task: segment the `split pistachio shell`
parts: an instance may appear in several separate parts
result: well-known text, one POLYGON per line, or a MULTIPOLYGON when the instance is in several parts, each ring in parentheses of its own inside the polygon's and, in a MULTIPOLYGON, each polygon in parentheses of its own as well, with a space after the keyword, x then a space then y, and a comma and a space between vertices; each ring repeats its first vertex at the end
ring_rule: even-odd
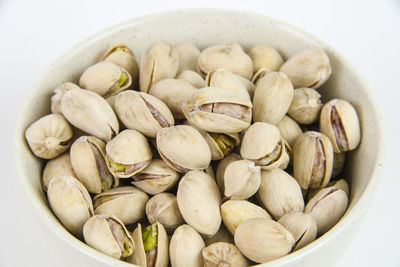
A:
POLYGON ((259 80, 261 80, 261 78, 263 78, 266 74, 270 72, 270 70, 264 67, 263 67, 259 69, 253 76, 251 80, 252 83, 256 85, 257 85, 259 80))
POLYGON ((83 228, 83 233, 85 241, 88 245, 92 247, 105 254, 118 259, 123 258, 129 256, 133 253, 135 244, 130 234, 122 222, 116 217, 112 215, 95 215, 87 220, 83 228))
POLYGON ((315 220, 317 224, 318 233, 319 235, 323 234, 333 227, 340 219, 346 211, 348 203, 348 197, 346 193, 342 190, 335 187, 328 187, 320 190, 307 204, 305 208, 305 212, 310 214, 315 220))
POLYGON ((221 160, 218 164, 216 172, 216 181, 221 194, 222 195, 224 195, 225 189, 224 181, 224 177, 225 171, 228 165, 232 162, 239 160, 243 159, 242 158, 239 154, 235 153, 231 153, 226 157, 221 160))
POLYGON ((123 186, 117 188, 111 189, 103 193, 99 194, 94 197, 94 204, 95 214, 112 214, 119 218, 125 225, 131 224, 136 222, 141 219, 144 215, 145 211, 145 206, 149 198, 148 198, 147 194, 136 188, 132 186, 123 186))
POLYGON ((174 267, 203 267, 202 251, 205 246, 204 242, 202 238, 198 232, 188 225, 185 224, 178 227, 175 231, 171 238, 169 247, 171 266, 174 267))
POLYGON ((149 137, 156 137, 158 130, 164 127, 169 127, 175 124, 174 118, 171 112, 165 103, 150 94, 130 90, 118 94, 115 107, 118 117, 127 128, 136 130, 149 137))
POLYGON ((74 126, 91 135, 98 137, 104 141, 108 141, 119 132, 119 124, 116 115, 106 100, 99 95, 91 91, 82 89, 71 89, 65 93, 62 99, 61 104, 63 114, 68 121, 74 126))
POLYGON ((189 70, 196 71, 197 69, 197 60, 200 53, 200 51, 195 45, 188 43, 182 43, 184 44, 180 44, 175 47, 177 53, 179 57, 179 64, 178 73, 180 73, 185 70, 189 70))
POLYGON ((300 124, 311 124, 315 122, 318 118, 322 106, 321 99, 320 101, 321 96, 315 89, 309 88, 299 88, 294 90, 294 94, 293 99, 288 111, 288 114, 300 124))
POLYGON ((147 193, 152 195, 160 193, 170 189, 175 185, 179 178, 179 176, 177 172, 169 167, 163 160, 159 159, 154 159, 148 166, 138 173, 132 176, 133 180, 132 184, 141 189, 147 193))
POLYGON ((208 246, 214 243, 219 242, 225 242, 234 244, 233 236, 231 234, 222 223, 221 225, 217 233, 213 236, 209 238, 206 238, 205 241, 206 246, 208 246))
POLYGON ((208 236, 212 236, 216 234, 221 224, 221 217, 220 210, 221 198, 215 181, 207 174, 201 171, 190 171, 184 176, 182 178, 179 184, 177 192, 177 200, 179 209, 185 221, 200 233, 208 236))
POLYGON ((192 85, 197 88, 201 88, 205 87, 205 82, 203 78, 200 74, 195 71, 189 70, 183 70, 177 77, 177 79, 182 80, 192 85))
POLYGON ((49 183, 54 177, 59 176, 71 176, 76 177, 76 175, 74 171, 71 163, 70 156, 68 152, 65 153, 59 156, 48 161, 44 169, 42 179, 42 184, 44 191, 48 191, 47 190, 49 183))
POLYGON ((330 181, 327 186, 328 187, 333 187, 342 190, 346 193, 347 196, 349 196, 350 188, 349 190, 349 185, 346 180, 342 179, 338 180, 332 181, 330 181))
POLYGON ((218 69, 214 71, 210 71, 207 75, 205 80, 206 86, 211 87, 215 87, 234 91, 238 91, 246 95, 248 95, 243 92, 247 92, 250 97, 250 93, 254 93, 255 87, 250 81, 245 78, 241 76, 224 69, 218 69))
POLYGON ((280 136, 279 130, 276 126, 262 122, 256 122, 247 129, 243 137, 240 152, 241 156, 245 159, 253 161, 263 169, 284 168, 287 166, 289 159, 283 139, 280 136))
POLYGON ((346 160, 346 153, 344 152, 340 153, 334 153, 333 166, 331 177, 334 178, 336 178, 342 171, 344 167, 346 160))
POLYGON ((242 254, 236 246, 230 243, 222 242, 218 242, 210 245, 203 249, 202 252, 204 267, 218 267, 222 266, 231 267, 245 267, 249 266, 249 262, 242 254))
POLYGON ((134 231, 132 235, 136 247, 132 255, 126 260, 129 262, 137 265, 143 267, 167 267, 169 262, 169 250, 168 237, 163 225, 157 222, 151 225, 147 228, 143 229, 140 222, 134 231))
POLYGON ((119 182, 117 177, 114 177, 109 171, 105 159, 106 154, 105 151, 105 143, 101 140, 93 136, 82 136, 75 141, 71 147, 70 153, 71 163, 77 177, 87 189, 89 192, 97 194, 108 190, 113 187, 118 186, 119 182))
POLYGON ((189 100, 191 96, 195 93, 197 89, 189 83, 185 81, 177 79, 165 79, 160 81, 150 88, 149 93, 150 94, 156 97, 165 103, 168 107, 176 119, 181 119, 185 118, 185 117, 182 111, 182 106, 185 102, 189 100))
POLYGON ((165 193, 160 193, 155 195, 147 202, 146 207, 146 214, 148 219, 151 224, 158 222, 162 224, 167 231, 171 231, 175 230, 178 226, 182 225, 184 222, 183 218, 179 210, 176 196, 174 194, 163 192, 165 193))
POLYGON ((331 142, 335 153, 354 150, 359 145, 361 137, 360 122, 356 111, 350 103, 341 99, 333 99, 324 105, 321 111, 320 120, 320 131, 326 135, 327 135, 331 142))
POLYGON ((256 166, 254 162, 247 160, 240 160, 232 162, 228 165, 225 171, 224 176, 224 180, 225 196, 226 196, 232 199, 246 199, 250 197, 256 193, 260 185, 261 181, 261 170, 259 166, 256 166))
POLYGON ((285 255, 290 252, 295 241, 291 233, 280 224, 272 220, 263 218, 254 218, 246 221, 240 224, 235 233, 234 239, 236 245, 243 254, 249 259, 258 263, 264 263, 275 259, 285 255))
POLYGON ((102 96, 108 96, 116 94, 121 91, 128 89, 132 84, 132 79, 128 71, 121 67, 109 61, 103 61, 91 66, 83 72, 80 78, 79 83, 80 87, 84 89, 90 90, 102 96))
POLYGON ((61 100, 64 93, 71 89, 78 88, 79 88, 75 83, 69 82, 67 82, 60 85, 56 88, 53 90, 54 94, 51 98, 51 112, 54 113, 62 114, 61 105, 61 100))
POLYGON ((163 128, 158 132, 156 142, 157 140, 157 148, 160 155, 168 166, 179 172, 187 172, 191 170, 202 170, 208 167, 211 160, 211 153, 207 143, 198 131, 193 127, 185 125, 179 125, 167 128, 163 128))
POLYGON ((132 80, 132 84, 136 83, 139 73, 139 67, 135 56, 133 51, 125 44, 120 43, 115 45, 114 45, 101 57, 101 61, 109 61, 123 68, 128 71, 131 76, 132 80))
POLYGON ((89 194, 84 186, 75 178, 71 176, 56 176, 50 181, 47 192, 48 199, 51 209, 66 229, 79 238, 82 237, 82 229, 84 224, 93 214, 93 205, 89 194))
POLYGON ((49 114, 39 119, 30 125, 25 132, 25 137, 28 143, 31 150, 36 156, 41 158, 48 159, 54 158, 60 155, 64 152, 70 147, 71 143, 70 141, 73 135, 72 128, 62 115, 58 114, 49 114))
POLYGON ((289 213, 285 215, 278 220, 278 223, 282 224, 293 236, 295 241, 295 244, 293 248, 294 251, 297 250, 314 241, 317 235, 317 226, 316 222, 313 217, 309 214, 301 212, 292 212, 294 213, 289 213))
POLYGON ((271 71, 278 71, 281 66, 284 62, 282 57, 279 52, 275 49, 269 46, 263 45, 260 45, 253 47, 248 53, 251 58, 253 62, 253 71, 254 73, 258 71, 258 70, 262 68, 266 68, 271 71))
POLYGON ((258 193, 259 200, 260 200, 269 212, 276 220, 280 218, 284 215, 290 212, 300 211, 304 211, 304 202, 302 193, 301 189, 299 185, 293 177, 284 171, 280 169, 267 170, 261 172, 261 184, 258 193))
POLYGON ((198 68, 199 72, 205 76, 208 72, 213 71, 217 69, 222 68, 226 69, 234 73, 242 76, 248 79, 251 79, 253 72, 253 64, 251 59, 243 50, 241 46, 237 43, 228 44, 211 46, 203 50, 198 57, 198 68))
POLYGON ((281 72, 267 72, 257 83, 253 98, 253 113, 255 122, 264 122, 276 125, 284 116, 287 112, 293 99, 294 92, 292 84, 286 75, 281 72))
POLYGON ((333 151, 331 143, 328 138, 324 134, 317 132, 309 131, 299 136, 296 140, 293 147, 293 160, 294 176, 300 185, 302 189, 317 188, 326 186, 330 179, 333 165, 333 151))
POLYGON ((285 115, 282 119, 276 126, 278 127, 281 137, 292 147, 297 137, 303 133, 303 132, 297 122, 288 116, 285 115))
POLYGON ((207 132, 230 133, 237 133, 249 127, 252 116, 252 104, 247 93, 240 90, 229 90, 213 87, 208 87, 197 90, 187 102, 182 106, 182 110, 189 123, 207 132))
POLYGON ((261 207, 246 200, 228 200, 221 205, 221 213, 224 224, 231 234, 234 235, 237 228, 240 224, 250 219, 259 218, 272 219, 268 212, 261 207))
POLYGON ((177 74, 179 66, 179 56, 176 51, 174 47, 169 43, 165 41, 160 41, 151 46, 145 53, 141 59, 140 72, 140 79, 139 77, 141 91, 147 93, 151 87, 159 81, 165 79, 170 78, 174 78, 177 74))
POLYGON ((128 129, 123 131, 106 144, 106 161, 108 168, 112 174, 122 178, 128 178, 144 169, 144 168, 150 164, 152 157, 152 153, 146 138, 142 134, 135 130, 130 130, 128 129))
POLYGON ((301 51, 297 53, 292 56, 281 66, 280 71, 286 73, 289 78, 293 84, 294 88, 300 88, 305 87, 314 88, 318 88, 325 83, 325 82, 330 76, 332 72, 329 59, 327 54, 322 48, 318 47, 313 47, 301 51))

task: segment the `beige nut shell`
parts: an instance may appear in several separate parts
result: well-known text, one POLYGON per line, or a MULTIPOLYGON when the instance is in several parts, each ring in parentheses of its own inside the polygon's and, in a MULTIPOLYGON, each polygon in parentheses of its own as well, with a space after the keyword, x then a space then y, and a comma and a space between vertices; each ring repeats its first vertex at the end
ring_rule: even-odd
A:
POLYGON ((225 171, 224 176, 224 186, 225 190, 224 195, 231 199, 246 199, 250 197, 256 193, 259 188, 261 181, 261 169, 258 165, 257 167, 254 162, 247 160, 240 160, 232 162, 228 165, 225 171))
POLYGON ((48 161, 45 166, 42 177, 42 186, 45 192, 46 191, 51 180, 52 179, 57 176, 71 176, 76 177, 76 175, 73 169, 70 158, 70 154, 66 151, 65 153, 59 156, 48 161))
POLYGON ((249 266, 249 262, 242 254, 236 246, 230 243, 224 242, 217 242, 208 246, 202 250, 202 254, 204 263, 204 267, 213 267, 226 266, 245 267, 249 266))
POLYGON ((252 59, 254 68, 253 67, 253 72, 256 73, 259 69, 264 68, 268 69, 270 71, 275 71, 279 70, 279 69, 283 63, 284 62, 282 57, 279 52, 275 49, 269 46, 263 45, 259 45, 250 49, 248 53, 251 58, 252 59))
POLYGON ((296 139, 299 135, 303 133, 302 129, 300 127, 295 120, 286 115, 281 119, 281 120, 276 126, 278 127, 281 137, 292 147, 296 139))
POLYGON ((179 64, 178 73, 180 73, 185 70, 197 71, 197 60, 200 53, 200 51, 194 44, 188 43, 183 43, 176 46, 175 49, 179 57, 179 64))

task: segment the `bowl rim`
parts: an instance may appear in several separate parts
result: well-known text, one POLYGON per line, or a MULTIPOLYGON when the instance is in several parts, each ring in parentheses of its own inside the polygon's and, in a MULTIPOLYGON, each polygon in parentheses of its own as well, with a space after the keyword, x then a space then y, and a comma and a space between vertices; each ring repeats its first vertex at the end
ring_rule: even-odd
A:
POLYGON ((378 126, 376 125, 379 144, 376 163, 371 173, 369 181, 363 190, 358 200, 353 205, 351 213, 347 214, 348 211, 333 228, 305 247, 273 261, 257 265, 260 266, 279 266, 293 261, 316 250, 332 237, 349 228, 353 222, 353 218, 362 216, 373 196, 382 173, 386 152, 386 132, 382 113, 371 89, 368 85, 365 79, 352 63, 345 58, 336 50, 324 41, 310 33, 289 23, 261 13, 233 9, 211 8, 185 8, 162 11, 131 18, 103 29, 88 36, 64 52, 59 56, 40 74, 27 94, 19 112, 14 130, 13 147, 13 152, 15 168, 18 182, 35 218, 41 224, 43 224, 59 238, 70 245, 93 259, 110 266, 137 266, 119 260, 106 255, 90 247, 75 237, 62 227, 61 224, 54 223, 55 216, 48 216, 48 208, 43 205, 36 196, 33 188, 23 181, 29 178, 24 176, 22 171, 23 165, 19 158, 26 146, 25 142, 21 142, 21 134, 25 134, 25 129, 22 123, 24 115, 28 112, 27 107, 36 90, 42 82, 45 75, 56 65, 60 62, 67 60, 73 52, 85 47, 111 33, 122 29, 131 27, 139 23, 159 17, 177 16, 179 13, 206 14, 208 15, 227 14, 235 16, 248 15, 255 16, 261 20, 268 20, 273 23, 281 26, 285 29, 293 31, 316 42, 331 54, 349 68, 354 75, 358 78, 364 90, 365 95, 370 102, 373 109, 373 113, 376 114, 378 126))

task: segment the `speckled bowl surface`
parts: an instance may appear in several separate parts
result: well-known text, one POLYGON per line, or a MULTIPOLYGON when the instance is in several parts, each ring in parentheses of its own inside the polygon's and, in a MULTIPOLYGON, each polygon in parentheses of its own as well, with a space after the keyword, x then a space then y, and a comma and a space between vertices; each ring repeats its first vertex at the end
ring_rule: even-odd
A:
POLYGON ((24 137, 26 127, 40 117, 50 112, 50 99, 53 89, 63 82, 70 81, 77 82, 80 75, 87 67, 96 62, 107 48, 117 42, 127 43, 134 51, 139 61, 145 49, 158 40, 166 40, 174 44, 189 42, 196 44, 200 48, 222 43, 239 42, 246 50, 255 45, 264 44, 277 48, 286 59, 296 52, 314 45, 322 46, 327 52, 331 61, 333 73, 329 80, 320 90, 325 101, 332 98, 342 98, 351 102, 359 114, 362 131, 362 141, 357 150, 350 153, 344 175, 349 179, 351 188, 350 202, 347 212, 335 227, 306 247, 279 259, 261 265, 264 266, 332 266, 351 240, 362 220, 377 185, 382 167, 384 151, 384 136, 381 116, 366 84, 363 79, 350 63, 341 56, 333 48, 314 37, 292 26, 272 18, 258 14, 229 10, 192 9, 163 12, 133 19, 107 29, 88 38, 71 49, 53 63, 39 78, 26 99, 17 122, 14 143, 15 160, 19 181, 36 217, 47 234, 47 239, 64 252, 70 255, 71 266, 133 266, 105 255, 87 246, 66 231, 49 209, 48 204, 40 183, 43 166, 43 162, 31 153, 24 137))

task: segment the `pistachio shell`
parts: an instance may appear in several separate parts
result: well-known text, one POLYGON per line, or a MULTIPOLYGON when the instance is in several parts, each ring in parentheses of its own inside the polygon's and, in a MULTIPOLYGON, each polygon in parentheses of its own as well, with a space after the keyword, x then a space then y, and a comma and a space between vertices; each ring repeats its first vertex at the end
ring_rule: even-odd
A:
POLYGON ((288 254, 291 250, 294 243, 294 239, 291 233, 280 224, 272 220, 263 218, 254 218, 246 221, 239 225, 235 233, 234 239, 236 245, 243 254, 249 259, 258 263, 262 263, 267 262, 288 254))
POLYGON ((237 43, 228 44, 211 46, 203 50, 198 57, 198 66, 199 72, 205 75, 209 72, 217 69, 222 68, 226 69, 234 73, 242 76, 248 79, 251 79, 253 72, 253 64, 251 59, 243 50, 241 46, 237 43))
POLYGON ((61 100, 64 93, 71 89, 78 88, 79 88, 75 83, 69 82, 67 82, 60 85, 56 88, 53 90, 54 94, 51 98, 51 112, 54 113, 62 114, 61 105, 61 100))
POLYGON ((215 235, 219 228, 221 223, 221 217, 220 210, 221 198, 215 181, 207 174, 201 171, 190 171, 184 176, 182 178, 179 184, 177 194, 177 200, 179 209, 185 221, 200 233, 209 236, 215 235))
POLYGON ((179 176, 177 172, 169 167, 163 160, 159 159, 154 159, 148 166, 138 173, 132 176, 133 180, 132 184, 141 189, 147 193, 152 195, 160 193, 170 189, 175 185, 179 178, 179 176))
POLYGON ((309 88, 299 88, 294 90, 294 94, 293 99, 288 111, 288 114, 299 123, 304 124, 311 124, 315 122, 318 118, 322 106, 321 99, 320 101, 321 96, 315 89, 309 88))
POLYGON ((258 122, 264 122, 276 125, 284 116, 287 112, 292 101, 294 92, 292 84, 286 75, 281 72, 267 72, 265 76, 258 80, 253 98, 253 121, 258 122))
POLYGON ((303 133, 303 132, 297 122, 288 116, 285 115, 281 120, 276 126, 278 127, 281 137, 292 147, 297 137, 303 133))
POLYGON ((174 267, 203 267, 202 251, 205 246, 204 242, 199 233, 190 226, 185 224, 178 227, 175 231, 171 238, 169 249, 170 255, 171 266, 174 267))
POLYGON ((185 118, 181 108, 184 103, 191 97, 193 93, 195 93, 197 89, 192 85, 186 81, 175 79, 165 79, 160 81, 150 88, 149 93, 150 94, 156 97, 165 103, 168 107, 176 119, 181 119, 185 118))
POLYGON ((151 87, 159 81, 168 78, 174 78, 177 74, 179 66, 179 56, 176 51, 174 47, 169 43, 165 41, 159 41, 150 47, 144 54, 141 60, 140 71, 140 79, 139 79, 141 91, 147 93, 151 87))
POLYGON ((240 224, 250 219, 259 218, 272 219, 268 212, 259 206, 250 202, 246 200, 228 200, 221 205, 221 213, 223 222, 226 227, 233 236, 237 228, 240 224))
POLYGON ((213 87, 208 87, 197 90, 188 101, 182 106, 182 110, 189 123, 205 131, 221 133, 237 133, 249 127, 251 120, 251 113, 252 104, 246 92, 239 90, 234 90, 234 91, 213 87))
POLYGON ((249 262, 242 254, 236 246, 230 243, 222 242, 218 242, 208 246, 202 250, 203 261, 204 263, 204 267, 217 267, 221 266, 234 267, 245 267, 249 266, 249 262))
POLYGON ((42 179, 42 184, 44 191, 48 191, 47 190, 49 183, 54 177, 59 176, 71 176, 76 177, 76 175, 74 171, 70 160, 70 156, 68 152, 65 153, 59 156, 48 161, 44 169, 42 179))
POLYGON ((264 169, 261 173, 261 183, 259 189, 257 193, 260 200, 275 220, 290 212, 297 211, 304 211, 304 202, 301 189, 299 185, 293 177, 284 171, 280 169, 274 169, 268 171, 264 169))
POLYGON ((207 74, 205 82, 207 87, 215 87, 224 89, 228 90, 237 91, 245 96, 248 95, 244 92, 246 92, 250 95, 249 89, 254 92, 255 87, 250 81, 245 78, 241 76, 224 69, 218 69, 214 71, 211 71, 207 74))
POLYGON ((208 167, 211 160, 211 154, 207 143, 198 131, 192 127, 185 125, 179 125, 167 128, 163 128, 158 132, 156 142, 157 140, 157 148, 161 156, 167 165, 179 172, 186 172, 190 170, 202 170, 208 167))
POLYGON ((282 224, 293 236, 295 240, 295 244, 293 248, 294 251, 297 250, 314 241, 317 235, 317 226, 316 222, 313 217, 309 214, 301 212, 293 212, 285 215, 278 220, 278 223, 282 224))
POLYGON ((61 114, 50 114, 40 118, 34 122, 26 129, 25 133, 25 137, 33 154, 40 158, 49 159, 54 158, 60 155, 68 149, 70 145, 70 140, 73 134, 71 127, 61 114))
POLYGON ((353 106, 347 101, 340 99, 332 99, 322 107, 320 118, 320 131, 326 135, 327 135, 331 142, 335 153, 354 150, 359 145, 361 138, 360 124, 357 113, 353 106))
POLYGON ((210 165, 204 170, 205 172, 206 173, 215 180, 216 179, 214 170, 212 166, 213 165, 210 165))
POLYGON ((56 176, 49 183, 47 194, 48 199, 51 209, 66 229, 79 238, 82 237, 82 229, 84 224, 93 214, 93 205, 89 194, 84 186, 75 178, 71 176, 56 176))
POLYGON ((197 88, 201 88, 205 87, 205 82, 202 76, 195 71, 189 70, 183 70, 177 77, 177 79, 182 80, 192 85, 197 88))
POLYGON ((145 193, 138 189, 132 186, 124 186, 112 189, 97 195, 94 198, 94 202, 95 214, 112 214, 119 218, 126 225, 134 223, 141 219, 144 215, 145 211, 145 206, 149 198, 145 193))
POLYGON ((296 140, 293 147, 293 160, 294 176, 300 185, 302 189, 315 188, 323 187, 328 183, 331 176, 333 161, 333 152, 331 143, 327 137, 323 134, 316 132, 309 131, 299 136, 296 140))
POLYGON ((219 162, 217 167, 216 176, 216 181, 221 194, 222 195, 224 195, 225 189, 224 181, 224 177, 225 171, 228 165, 232 162, 239 160, 243 159, 242 158, 239 154, 235 153, 232 153, 230 154, 219 162))
POLYGON ((136 130, 149 137, 156 137, 158 130, 164 127, 174 126, 175 122, 173 116, 167 105, 157 98, 149 94, 129 90, 118 94, 115 105, 116 112, 119 118, 128 129, 136 130))
POLYGON ((206 246, 208 246, 212 244, 217 242, 221 242, 234 243, 233 237, 229 231, 228 233, 228 231, 224 225, 222 223, 217 233, 213 236, 209 238, 206 238, 205 241, 206 246))
POLYGON ((101 140, 93 136, 82 136, 75 141, 71 147, 70 153, 71 163, 77 177, 87 189, 90 193, 100 193, 118 185, 119 184, 118 177, 114 177, 108 170, 105 160, 105 143, 101 140))
POLYGON ((179 57, 179 64, 178 73, 180 73, 185 70, 189 70, 196 71, 197 69, 197 59, 200 53, 200 51, 195 45, 188 43, 182 43, 184 44, 180 44, 175 47, 177 53, 179 57))
POLYGON ((232 162, 228 165, 226 169, 224 174, 224 178, 225 196, 229 197, 232 199, 246 199, 250 197, 256 193, 260 185, 261 181, 261 170, 259 166, 255 166, 254 162, 246 160, 240 160, 232 162))
POLYGON ((135 130, 130 130, 128 129, 123 131, 106 144, 106 159, 107 165, 111 173, 121 178, 128 178, 144 169, 148 165, 150 164, 152 157, 152 153, 146 138, 142 134, 135 130))
POLYGON ((61 102, 61 106, 63 114, 68 121, 74 126, 91 135, 93 135, 105 141, 108 141, 119 132, 119 124, 116 116, 112 109, 105 99, 92 91, 81 89, 72 89, 67 92, 64 95, 61 102))
POLYGON ((330 76, 332 72, 329 59, 326 53, 322 48, 318 47, 313 47, 301 51, 297 53, 292 56, 281 66, 280 71, 285 73, 289 78, 293 84, 294 88, 300 88, 304 87, 315 88, 319 88, 330 76))
POLYGON ((176 197, 174 194, 163 192, 165 193, 160 193, 155 195, 147 202, 146 207, 146 214, 148 219, 151 224, 158 222, 162 224, 167 231, 172 231, 176 229, 176 228, 184 223, 184 220, 179 210, 176 197))
POLYGON ((277 50, 269 46, 263 45, 259 45, 254 47, 248 52, 248 53, 251 58, 253 62, 253 71, 254 73, 258 71, 258 70, 262 68, 266 68, 271 71, 275 71, 279 70, 279 69, 283 63, 284 62, 282 57, 277 50))

